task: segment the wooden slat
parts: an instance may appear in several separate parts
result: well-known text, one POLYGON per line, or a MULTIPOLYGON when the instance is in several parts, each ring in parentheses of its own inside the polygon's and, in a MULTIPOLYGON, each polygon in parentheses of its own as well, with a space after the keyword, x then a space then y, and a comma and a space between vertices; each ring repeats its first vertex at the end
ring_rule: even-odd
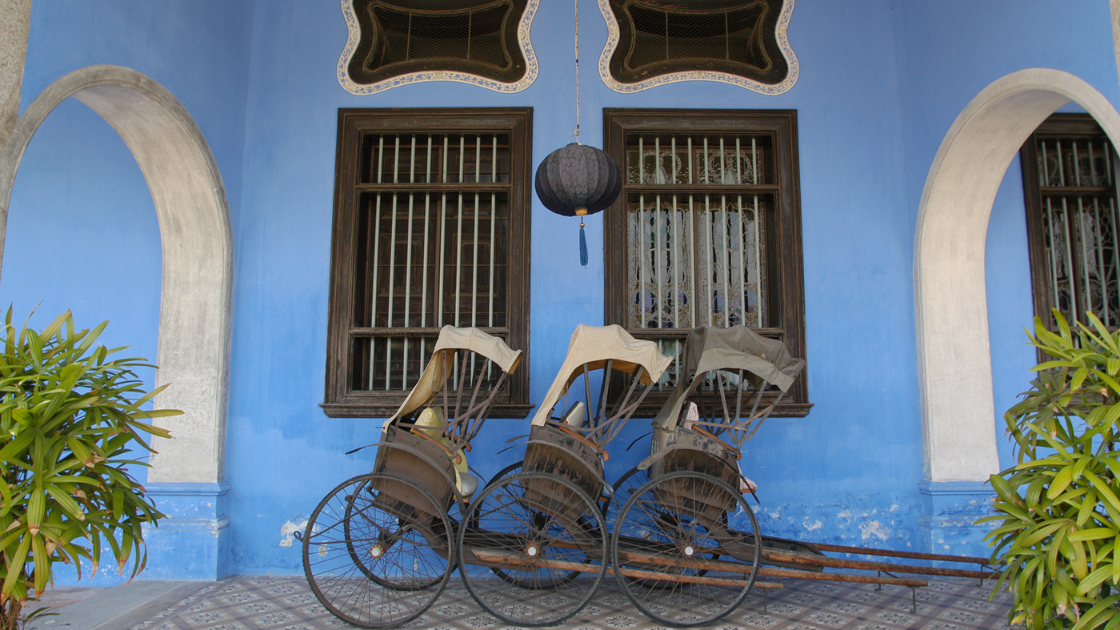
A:
POLYGON ((923 587, 929 585, 925 580, 919 580, 887 577, 832 573, 820 573, 790 569, 784 569, 762 566, 758 574, 773 577, 859 583, 896 585, 916 587, 923 587))
POLYGON ((974 564, 986 565, 990 564, 990 559, 981 557, 958 556, 889 550, 883 550, 849 546, 812 543, 803 543, 820 551, 830 551, 842 553, 846 553, 908 558, 935 561, 947 561, 974 564))
MULTIPOLYGON (((541 567, 594 573, 602 570, 603 566, 544 558, 533 558, 512 552, 471 548, 466 550, 485 565, 515 569, 528 567, 533 568, 541 567)), ((747 584, 746 580, 719 578, 711 578, 704 576, 690 576, 624 568, 620 571, 624 576, 639 579, 651 579, 681 583, 690 583, 723 586, 742 587, 747 584)), ((769 589, 784 588, 780 583, 761 582, 755 581, 754 587, 769 589)))
POLYGON ((999 575, 993 572, 977 571, 908 565, 898 565, 886 562, 877 562, 842 559, 769 549, 763 549, 762 556, 764 561, 799 564, 810 566, 842 568, 915 574, 973 578, 993 578, 999 575))

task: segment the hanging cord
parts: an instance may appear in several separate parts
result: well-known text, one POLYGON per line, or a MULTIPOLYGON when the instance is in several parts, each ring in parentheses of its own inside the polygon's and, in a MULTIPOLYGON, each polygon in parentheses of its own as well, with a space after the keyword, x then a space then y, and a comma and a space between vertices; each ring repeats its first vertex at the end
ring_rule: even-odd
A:
POLYGON ((575 10, 575 67, 576 89, 576 125, 574 133, 577 143, 579 143, 580 129, 580 90, 579 67, 579 55, 578 10, 579 0, 574 0, 575 10))
MULTIPOLYGON (((574 133, 577 143, 579 143, 580 129, 580 91, 579 68, 579 43, 578 10, 579 0, 574 0, 575 29, 575 67, 576 89, 576 125, 574 133)), ((588 254, 585 233, 585 224, 581 216, 579 240, 580 260, 581 266, 587 266, 588 262, 588 254)))

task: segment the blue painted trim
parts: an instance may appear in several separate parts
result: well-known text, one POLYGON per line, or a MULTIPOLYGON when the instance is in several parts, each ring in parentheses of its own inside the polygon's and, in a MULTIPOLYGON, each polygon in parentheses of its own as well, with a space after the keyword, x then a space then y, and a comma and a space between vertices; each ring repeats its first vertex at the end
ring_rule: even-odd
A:
POLYGON ((229 492, 230 486, 229 482, 222 481, 217 483, 153 483, 145 486, 146 493, 159 496, 224 496, 229 492))
POLYGON ((924 495, 935 496, 957 496, 976 495, 991 496, 996 493, 988 482, 963 481, 953 482, 932 482, 924 480, 918 484, 920 492, 924 495))

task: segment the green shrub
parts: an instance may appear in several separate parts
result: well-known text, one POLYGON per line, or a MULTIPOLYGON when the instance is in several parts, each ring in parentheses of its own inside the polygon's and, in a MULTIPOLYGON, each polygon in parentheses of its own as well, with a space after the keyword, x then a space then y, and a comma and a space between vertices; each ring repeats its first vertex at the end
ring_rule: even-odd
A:
POLYGON ((16 629, 23 608, 33 591, 37 598, 53 580, 52 567, 56 561, 75 565, 81 578, 80 558, 89 560, 96 573, 103 543, 108 543, 121 574, 131 559, 134 577, 147 562, 141 527, 162 517, 129 472, 127 467, 147 464, 127 458, 133 446, 148 449, 140 433, 170 437, 167 432, 142 421, 179 414, 173 410, 144 411, 142 407, 164 388, 145 394, 135 370, 150 367, 142 358, 110 358, 120 350, 94 345, 107 322, 92 330, 76 331, 69 311, 40 331, 12 326, 12 309, 8 309, 0 339, 0 513, 0 630, 16 629))
POLYGON ((1009 587, 1015 592, 1011 621, 1033 629, 1074 627, 1078 630, 1105 627, 1120 628, 1120 595, 1110 594, 1120 580, 1120 564, 1115 556, 1120 539, 1120 464, 1114 451, 1120 414, 1120 331, 1111 334, 1098 319, 1089 314, 1092 328, 1079 324, 1075 334, 1060 313, 1055 312, 1060 334, 1049 331, 1038 318, 1029 342, 1051 358, 1032 369, 1038 374, 1031 387, 1004 417, 1015 451, 1017 465, 989 478, 997 496, 994 505, 995 515, 978 520, 1000 524, 986 537, 994 548, 992 559, 1002 570, 993 592, 1009 587))

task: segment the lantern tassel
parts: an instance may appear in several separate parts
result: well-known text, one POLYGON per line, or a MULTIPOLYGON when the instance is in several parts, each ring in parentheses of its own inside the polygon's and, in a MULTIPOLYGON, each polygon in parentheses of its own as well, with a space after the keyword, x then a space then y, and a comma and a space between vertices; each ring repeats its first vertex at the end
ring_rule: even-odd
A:
POLYGON ((580 258, 581 266, 587 266, 588 262, 588 256, 586 240, 584 227, 584 223, 581 221, 580 228, 579 242, 580 252, 580 258))

